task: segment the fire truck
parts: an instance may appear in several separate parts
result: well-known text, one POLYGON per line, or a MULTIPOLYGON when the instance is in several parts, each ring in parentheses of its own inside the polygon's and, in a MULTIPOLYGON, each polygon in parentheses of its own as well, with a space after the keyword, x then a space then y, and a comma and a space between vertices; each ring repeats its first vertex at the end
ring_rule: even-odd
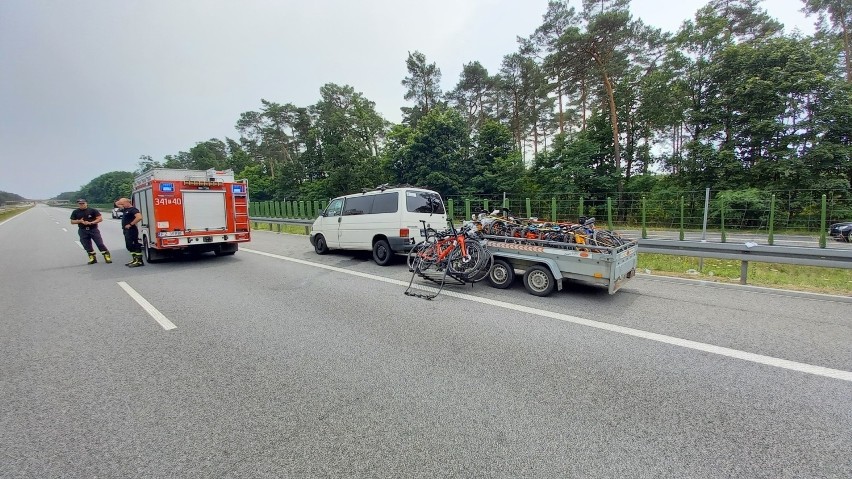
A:
POLYGON ((197 170, 156 168, 148 171, 135 178, 133 186, 132 201, 142 214, 142 220, 139 224, 139 232, 145 258, 149 262, 155 262, 177 253, 186 252, 199 253, 211 251, 218 256, 234 255, 237 251, 239 243, 250 242, 249 197, 247 180, 235 181, 233 170, 197 170))

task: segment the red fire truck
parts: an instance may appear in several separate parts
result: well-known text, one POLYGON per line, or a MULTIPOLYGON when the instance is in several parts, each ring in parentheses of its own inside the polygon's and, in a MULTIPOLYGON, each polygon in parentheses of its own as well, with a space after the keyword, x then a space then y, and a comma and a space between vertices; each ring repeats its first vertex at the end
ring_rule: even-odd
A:
POLYGON ((232 255, 238 250, 239 243, 250 241, 249 198, 246 180, 236 181, 232 170, 205 170, 169 169, 158 168, 147 171, 134 179, 132 203, 140 210, 143 219, 139 225, 140 238, 147 262, 155 262, 177 252, 214 252, 217 256, 232 255))

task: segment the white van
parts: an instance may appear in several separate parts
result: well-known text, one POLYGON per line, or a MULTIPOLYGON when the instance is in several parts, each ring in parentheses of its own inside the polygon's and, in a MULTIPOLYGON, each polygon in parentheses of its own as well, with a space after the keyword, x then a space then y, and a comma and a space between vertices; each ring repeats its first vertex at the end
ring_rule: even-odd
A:
POLYGON ((426 227, 441 230, 447 226, 447 216, 441 197, 437 192, 416 187, 392 188, 381 187, 375 190, 339 197, 332 200, 313 224, 309 239, 317 254, 325 254, 331 249, 358 250, 372 251, 375 262, 382 266, 389 264, 393 258, 394 253, 406 253, 425 236, 423 219, 426 227))

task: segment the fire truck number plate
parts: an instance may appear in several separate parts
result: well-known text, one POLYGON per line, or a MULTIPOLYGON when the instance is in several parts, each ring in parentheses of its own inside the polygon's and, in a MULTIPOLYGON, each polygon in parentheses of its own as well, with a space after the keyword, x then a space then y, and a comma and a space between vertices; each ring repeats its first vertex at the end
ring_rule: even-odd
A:
POLYGON ((156 197, 155 200, 155 205, 159 206, 162 205, 181 205, 181 198, 163 197, 156 197))

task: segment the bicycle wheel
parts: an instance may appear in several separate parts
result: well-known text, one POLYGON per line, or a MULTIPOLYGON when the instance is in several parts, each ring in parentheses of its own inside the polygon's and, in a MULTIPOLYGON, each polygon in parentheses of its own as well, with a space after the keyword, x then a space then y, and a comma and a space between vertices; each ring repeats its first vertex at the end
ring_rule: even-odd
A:
POLYGON ((479 281, 485 278, 491 263, 491 253, 477 242, 472 242, 465 243, 465 248, 467 252, 467 257, 463 257, 459 249, 452 257, 448 265, 450 273, 456 278, 466 282, 474 282, 479 281))
POLYGON ((437 259, 437 248, 435 243, 424 241, 419 243, 409 252, 408 261, 409 271, 423 272, 431 268, 435 263, 437 259))

